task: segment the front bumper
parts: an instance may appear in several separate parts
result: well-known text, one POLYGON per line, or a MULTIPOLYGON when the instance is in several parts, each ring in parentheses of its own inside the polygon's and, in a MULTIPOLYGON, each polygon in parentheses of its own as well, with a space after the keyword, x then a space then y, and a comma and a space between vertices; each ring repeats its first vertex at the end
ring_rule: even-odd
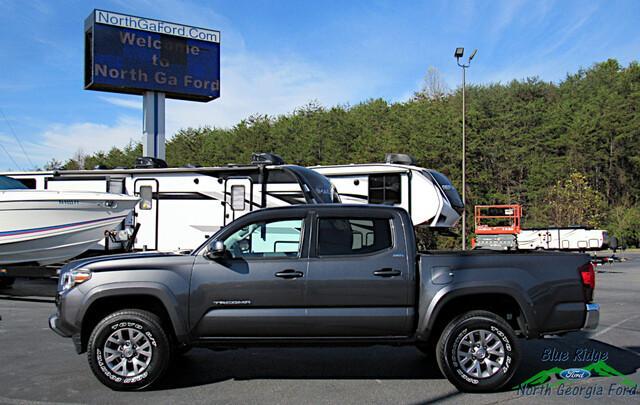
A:
POLYGON ((584 324, 582 329, 588 330, 592 330, 596 329, 599 323, 599 316, 600 308, 599 304, 594 303, 586 304, 586 315, 584 324))
POLYGON ((49 320, 49 327, 55 332, 59 335, 63 337, 71 337, 73 333, 69 330, 65 328, 62 324, 61 320, 57 313, 55 314, 50 315, 49 320))

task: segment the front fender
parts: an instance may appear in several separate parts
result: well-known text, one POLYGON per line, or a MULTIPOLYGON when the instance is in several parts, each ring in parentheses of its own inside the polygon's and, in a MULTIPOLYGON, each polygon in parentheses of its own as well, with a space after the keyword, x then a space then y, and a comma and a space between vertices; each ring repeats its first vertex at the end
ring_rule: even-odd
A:
POLYGON ((182 313, 180 308, 186 308, 180 305, 180 301, 168 286, 158 282, 148 281, 129 282, 116 282, 97 285, 86 292, 83 298, 82 303, 76 317, 76 324, 80 325, 87 311, 93 303, 103 298, 111 297, 117 299, 118 296, 151 296, 158 299, 163 305, 168 315, 175 334, 179 341, 184 341, 188 334, 188 327, 186 323, 186 314, 182 313))

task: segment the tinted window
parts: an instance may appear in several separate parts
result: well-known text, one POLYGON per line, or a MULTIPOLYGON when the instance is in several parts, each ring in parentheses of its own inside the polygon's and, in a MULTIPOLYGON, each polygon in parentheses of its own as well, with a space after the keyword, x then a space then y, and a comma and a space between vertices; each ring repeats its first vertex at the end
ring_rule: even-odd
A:
POLYGON ((225 239, 224 243, 233 258, 279 257, 296 257, 299 251, 302 235, 303 219, 294 219, 292 220, 281 220, 269 222, 260 222, 251 224, 242 228, 225 239))
POLYGON ((401 174, 373 174, 369 176, 369 203, 374 204, 384 204, 388 205, 399 204, 401 203, 401 174))
POLYGON ((445 194, 450 203, 453 207, 460 208, 465 207, 459 194, 448 178, 444 175, 434 170, 427 170, 427 171, 441 188, 445 194))
POLYGON ((15 179, 4 176, 0 176, 0 190, 26 189, 29 188, 21 182, 15 179))
POLYGON ((355 218, 351 219, 343 218, 321 218, 319 221, 318 254, 322 256, 339 255, 353 255, 370 253, 386 249, 392 246, 390 223, 390 219, 373 219, 355 218))
POLYGON ((289 168, 297 173, 302 179, 317 200, 319 199, 318 203, 328 203, 339 202, 339 198, 335 192, 332 184, 327 177, 310 169, 297 166, 289 168))

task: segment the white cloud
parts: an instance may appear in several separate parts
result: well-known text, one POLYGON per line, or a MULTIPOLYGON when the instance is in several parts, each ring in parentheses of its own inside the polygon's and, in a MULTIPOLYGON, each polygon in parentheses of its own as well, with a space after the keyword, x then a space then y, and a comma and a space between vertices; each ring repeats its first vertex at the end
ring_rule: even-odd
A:
MULTIPOLYGON (((107 151, 113 147, 121 147, 126 145, 131 141, 137 141, 141 139, 142 124, 140 120, 124 116, 117 119, 115 123, 110 125, 87 122, 81 122, 69 124, 54 124, 45 129, 39 137, 37 142, 21 141, 31 160, 40 167, 53 158, 63 161, 71 157, 78 151, 90 153, 102 150, 107 151)), ((0 170, 6 170, 32 169, 14 139, 5 134, 0 134, 0 141, 20 167, 18 168, 5 156, 0 156, 0 170)))

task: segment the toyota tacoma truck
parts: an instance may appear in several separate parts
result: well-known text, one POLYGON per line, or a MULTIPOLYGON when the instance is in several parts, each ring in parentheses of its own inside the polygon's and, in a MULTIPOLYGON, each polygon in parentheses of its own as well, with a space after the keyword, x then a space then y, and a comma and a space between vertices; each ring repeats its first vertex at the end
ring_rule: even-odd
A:
POLYGON ((58 311, 49 318, 50 327, 63 337, 71 337, 78 353, 87 352, 89 366, 97 378, 110 388, 120 390, 142 389, 154 383, 163 375, 174 356, 195 346, 222 349, 255 345, 412 345, 434 357, 441 371, 459 390, 472 392, 493 391, 507 384, 518 366, 521 355, 518 338, 530 339, 598 326, 599 306, 591 302, 595 284, 594 270, 587 255, 555 252, 501 252, 485 251, 417 252, 413 226, 406 210, 385 206, 325 204, 266 209, 248 213, 225 227, 190 254, 143 253, 85 259, 69 263, 61 271, 56 303, 58 311))

